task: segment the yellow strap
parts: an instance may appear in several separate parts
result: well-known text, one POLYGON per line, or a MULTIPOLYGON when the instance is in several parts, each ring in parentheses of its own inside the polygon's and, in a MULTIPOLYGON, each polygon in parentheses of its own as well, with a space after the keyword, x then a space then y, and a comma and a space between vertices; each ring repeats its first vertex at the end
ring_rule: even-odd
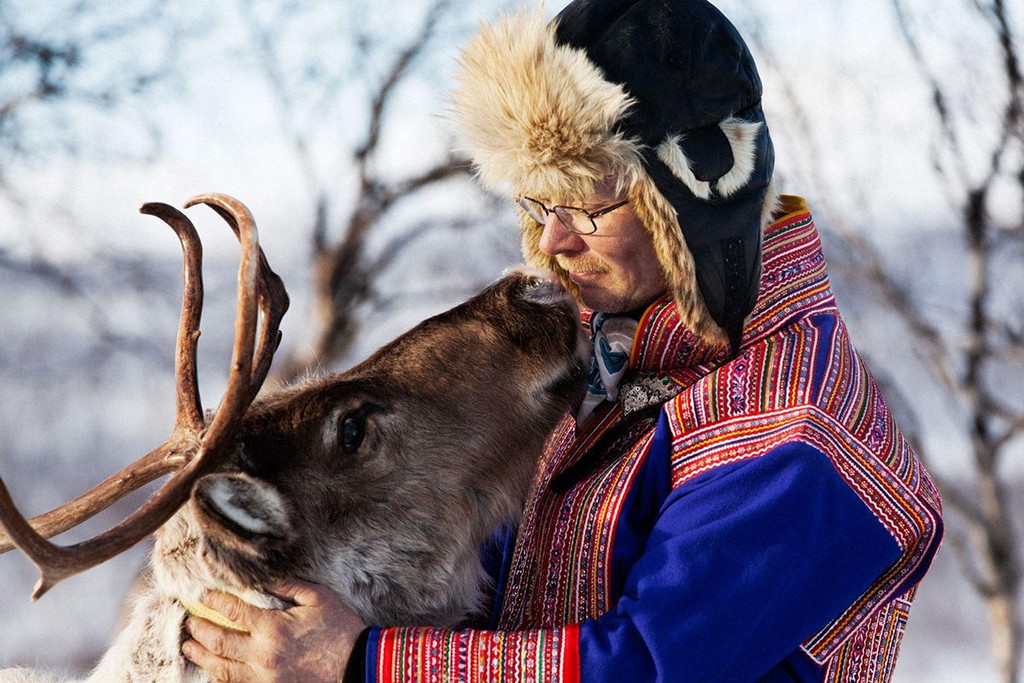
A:
POLYGON ((189 602, 183 602, 182 604, 190 615, 202 618, 226 629, 240 633, 249 634, 250 632, 229 619, 226 616, 203 604, 198 602, 193 603, 189 602))

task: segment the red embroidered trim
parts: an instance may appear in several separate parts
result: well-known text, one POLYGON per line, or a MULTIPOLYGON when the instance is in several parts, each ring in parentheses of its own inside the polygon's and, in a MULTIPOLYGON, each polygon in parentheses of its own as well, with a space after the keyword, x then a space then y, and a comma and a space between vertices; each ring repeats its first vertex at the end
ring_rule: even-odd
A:
POLYGON ((567 491, 557 492, 550 487, 551 479, 580 457, 599 457, 604 454, 586 451, 595 441, 621 422, 621 408, 596 415, 587 425, 587 432, 581 443, 574 443, 573 422, 567 420, 549 443, 549 457, 542 466, 538 481, 527 505, 510 566, 499 626, 503 630, 535 627, 550 628, 599 617, 611 608, 611 555, 620 512, 630 486, 649 451, 654 430, 648 421, 627 430, 609 445, 610 456, 567 491))
POLYGON ((381 683, 411 682, 444 683, 455 681, 462 683, 579 683, 578 626, 571 625, 560 629, 503 632, 468 630, 459 632, 441 629, 414 627, 384 629, 380 634, 375 679, 381 683))

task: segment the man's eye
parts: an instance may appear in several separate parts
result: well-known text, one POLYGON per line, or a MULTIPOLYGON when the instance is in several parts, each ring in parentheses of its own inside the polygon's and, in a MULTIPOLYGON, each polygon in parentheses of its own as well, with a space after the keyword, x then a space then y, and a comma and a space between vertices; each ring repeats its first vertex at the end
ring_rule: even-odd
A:
POLYGON ((347 454, 352 454, 356 452, 362 443, 365 436, 366 420, 365 414, 361 411, 356 411, 346 415, 343 419, 341 427, 343 452, 347 454))

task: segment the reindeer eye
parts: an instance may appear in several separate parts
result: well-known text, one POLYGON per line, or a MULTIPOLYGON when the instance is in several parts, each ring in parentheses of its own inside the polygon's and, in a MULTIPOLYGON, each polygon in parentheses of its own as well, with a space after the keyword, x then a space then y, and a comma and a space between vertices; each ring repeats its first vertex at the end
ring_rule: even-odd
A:
POLYGON ((343 452, 347 454, 352 454, 356 452, 364 439, 366 423, 365 414, 361 411, 356 411, 345 416, 342 422, 342 442, 343 452))

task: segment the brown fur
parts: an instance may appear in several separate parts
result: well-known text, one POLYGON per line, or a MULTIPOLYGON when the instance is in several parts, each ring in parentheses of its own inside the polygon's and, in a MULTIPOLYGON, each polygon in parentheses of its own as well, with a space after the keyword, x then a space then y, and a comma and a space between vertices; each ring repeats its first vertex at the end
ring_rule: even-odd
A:
MULTIPOLYGON (((544 306, 524 298, 525 287, 554 288, 551 282, 513 275, 460 307, 424 322, 345 374, 314 380, 282 391, 255 405, 246 419, 237 469, 242 476, 273 484, 289 508, 280 516, 269 515, 272 534, 241 536, 209 510, 202 483, 196 488, 196 512, 207 549, 246 586, 295 575, 331 583, 342 580, 341 592, 365 620, 378 624, 424 623, 450 625, 466 617, 476 605, 462 595, 453 600, 444 586, 467 581, 459 574, 468 570, 478 582, 476 548, 495 527, 517 516, 546 436, 576 396, 583 366, 579 327, 568 299, 544 306), (338 453, 345 415, 365 416, 365 437, 355 454, 338 453), (379 557, 377 570, 352 568, 357 556, 379 557), (339 561, 339 550, 352 554, 352 562, 339 561)), ((247 484, 239 484, 239 500, 246 500, 247 484)))
MULTIPOLYGON (((519 272, 506 277, 471 300, 414 328, 347 373, 317 378, 275 392, 254 404, 246 415, 232 460, 222 471, 200 478, 188 503, 159 530, 150 563, 152 574, 136 596, 126 625, 89 680, 200 683, 210 679, 180 656, 185 603, 195 602, 208 589, 228 590, 261 607, 285 607, 259 590, 262 584, 295 577, 327 585, 368 624, 454 626, 478 610, 486 578, 479 560, 479 547, 492 532, 519 514, 546 437, 581 394, 588 349, 571 297, 547 274, 519 272), (359 448, 344 449, 345 420, 366 424, 359 448)), ((0 671, 0 682, 13 683, 43 680, 25 669, 0 671)))

